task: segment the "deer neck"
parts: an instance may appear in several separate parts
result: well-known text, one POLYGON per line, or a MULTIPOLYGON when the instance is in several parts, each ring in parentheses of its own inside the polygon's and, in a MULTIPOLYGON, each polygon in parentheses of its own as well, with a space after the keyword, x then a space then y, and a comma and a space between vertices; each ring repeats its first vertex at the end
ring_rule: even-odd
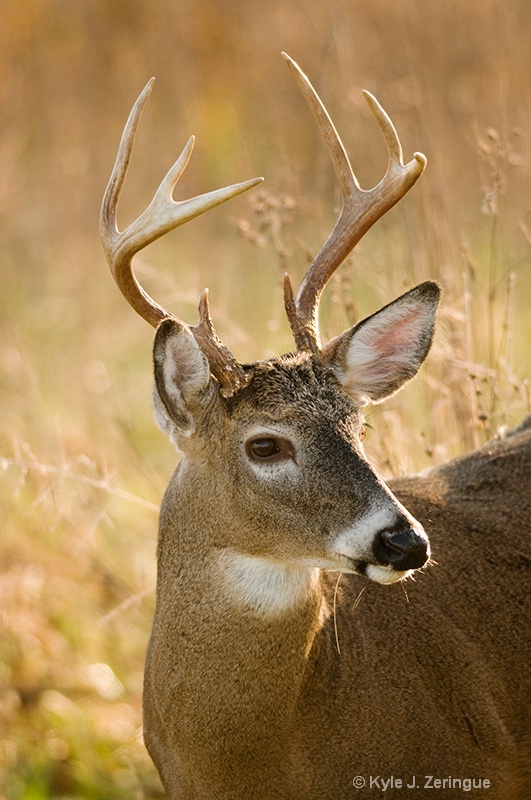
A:
POLYGON ((234 636, 241 639, 239 631, 249 629, 269 637, 276 636, 278 627, 298 639, 299 649, 306 657, 315 635, 329 614, 323 590, 321 571, 317 568, 249 554, 226 544, 223 526, 218 520, 206 520, 198 509, 192 520, 187 519, 186 524, 174 513, 176 504, 172 501, 172 519, 169 525, 162 520, 159 542, 157 615, 168 616, 177 611, 182 626, 188 623, 196 639, 206 638, 208 648, 216 637, 206 629, 211 625, 227 634, 234 627, 234 636))
MULTIPOLYGON (((161 508, 158 557, 158 607, 168 603, 177 605, 182 619, 188 614, 194 615, 196 607, 201 606, 206 619, 220 614, 225 620, 234 620, 240 625, 247 623, 254 627, 262 625, 266 631, 276 623, 283 624, 289 620, 297 627, 304 621, 311 629, 323 622, 328 613, 322 588, 320 570, 310 565, 293 563, 246 552, 246 546, 234 547, 232 535, 226 533, 231 524, 223 505, 224 490, 220 492, 219 502, 212 502, 212 490, 207 488, 205 501, 201 475, 197 478, 183 459, 168 489, 161 508)), ((242 532, 243 540, 261 541, 258 521, 256 534, 242 532)))
POLYGON ((185 762, 203 764, 198 770, 204 774, 206 762, 217 768, 221 751, 225 759, 237 763, 241 775, 246 759, 252 759, 248 769, 256 772, 258 764, 279 764, 289 751, 290 736, 304 684, 315 655, 314 641, 328 614, 319 571, 308 567, 294 567, 243 554, 215 543, 223 540, 222 526, 202 518, 199 510, 183 524, 174 496, 162 508, 157 605, 147 666, 146 695, 151 696, 166 730, 185 762), (171 519, 163 510, 171 506, 171 519))

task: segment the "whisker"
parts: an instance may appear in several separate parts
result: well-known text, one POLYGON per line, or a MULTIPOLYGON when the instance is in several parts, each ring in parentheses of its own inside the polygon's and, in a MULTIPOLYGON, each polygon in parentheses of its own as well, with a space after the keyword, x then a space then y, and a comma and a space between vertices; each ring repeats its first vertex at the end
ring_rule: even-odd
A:
POLYGON ((406 599, 406 603, 409 603, 409 598, 406 587, 404 584, 404 581, 401 581, 401 585, 403 593, 406 599))
POLYGON ((359 593, 354 603, 353 608, 356 609, 360 602, 362 596, 364 592, 366 587, 364 586, 359 593))
POLYGON ((336 605, 337 593, 342 574, 340 571, 337 579, 334 592, 333 611, 334 627, 336 646, 339 656, 341 653, 339 642, 337 622, 336 609, 336 605))

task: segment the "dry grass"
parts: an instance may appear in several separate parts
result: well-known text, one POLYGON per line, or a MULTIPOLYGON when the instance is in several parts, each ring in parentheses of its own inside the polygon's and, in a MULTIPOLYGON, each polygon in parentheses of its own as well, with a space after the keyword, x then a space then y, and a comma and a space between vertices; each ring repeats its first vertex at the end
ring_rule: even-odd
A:
POLYGON ((288 265, 296 282, 333 223, 338 198, 327 157, 279 52, 285 48, 313 78, 336 121, 363 186, 377 182, 385 165, 385 150, 361 95, 361 87, 374 91, 394 119, 408 159, 417 148, 428 155, 428 170, 408 197, 371 231, 328 290, 322 309, 322 329, 330 335, 424 279, 439 279, 445 292, 438 334, 429 362, 413 385, 372 415, 368 448, 386 474, 421 469, 472 448, 529 410, 529 337, 531 220, 529 207, 531 99, 529 95, 531 5, 525 0, 464 0, 427 4, 417 0, 260 2, 97 2, 73 4, 52 0, 4 1, 0 48, 2 132, 0 140, 0 210, 2 245, 0 500, 3 519, 0 562, 0 798, 156 798, 162 794, 140 741, 142 665, 152 611, 157 506, 176 457, 150 419, 150 330, 130 313, 108 276, 97 237, 98 207, 122 126, 133 99, 151 73, 159 79, 139 137, 121 218, 136 216, 191 131, 198 135, 197 152, 178 192, 182 197, 261 173, 267 176, 266 190, 239 199, 151 247, 139 260, 139 272, 155 296, 192 323, 200 290, 209 285, 217 329, 242 361, 267 356, 292 347, 281 305, 280 275, 288 265))

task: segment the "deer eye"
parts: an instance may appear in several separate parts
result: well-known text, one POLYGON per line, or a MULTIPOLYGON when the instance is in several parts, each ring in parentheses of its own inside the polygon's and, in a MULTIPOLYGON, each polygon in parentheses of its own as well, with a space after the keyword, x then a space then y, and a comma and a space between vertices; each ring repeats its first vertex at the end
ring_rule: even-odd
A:
POLYGON ((280 452, 280 449, 277 442, 272 438, 265 438, 252 441, 249 445, 249 449, 252 456, 259 459, 269 459, 280 452))
POLYGON ((289 441, 283 439, 267 436, 253 439, 247 442, 246 447, 247 454, 253 461, 257 462, 276 463, 294 457, 293 447, 289 441))

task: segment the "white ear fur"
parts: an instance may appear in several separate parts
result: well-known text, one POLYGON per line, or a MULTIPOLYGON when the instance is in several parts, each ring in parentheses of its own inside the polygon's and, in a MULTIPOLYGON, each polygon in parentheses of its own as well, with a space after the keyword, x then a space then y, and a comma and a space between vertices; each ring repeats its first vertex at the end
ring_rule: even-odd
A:
POLYGON ((380 402, 396 392, 408 380, 414 377, 429 351, 433 336, 435 316, 440 293, 439 287, 434 282, 426 282, 397 299, 337 338, 326 347, 323 356, 334 369, 346 392, 363 405, 380 402))
POLYGON ((162 322, 157 331, 154 347, 155 382, 153 403, 156 420, 160 426, 170 437, 173 442, 177 444, 176 438, 180 436, 190 436, 195 430, 194 412, 211 383, 210 369, 207 361, 188 327, 169 319, 162 322))

